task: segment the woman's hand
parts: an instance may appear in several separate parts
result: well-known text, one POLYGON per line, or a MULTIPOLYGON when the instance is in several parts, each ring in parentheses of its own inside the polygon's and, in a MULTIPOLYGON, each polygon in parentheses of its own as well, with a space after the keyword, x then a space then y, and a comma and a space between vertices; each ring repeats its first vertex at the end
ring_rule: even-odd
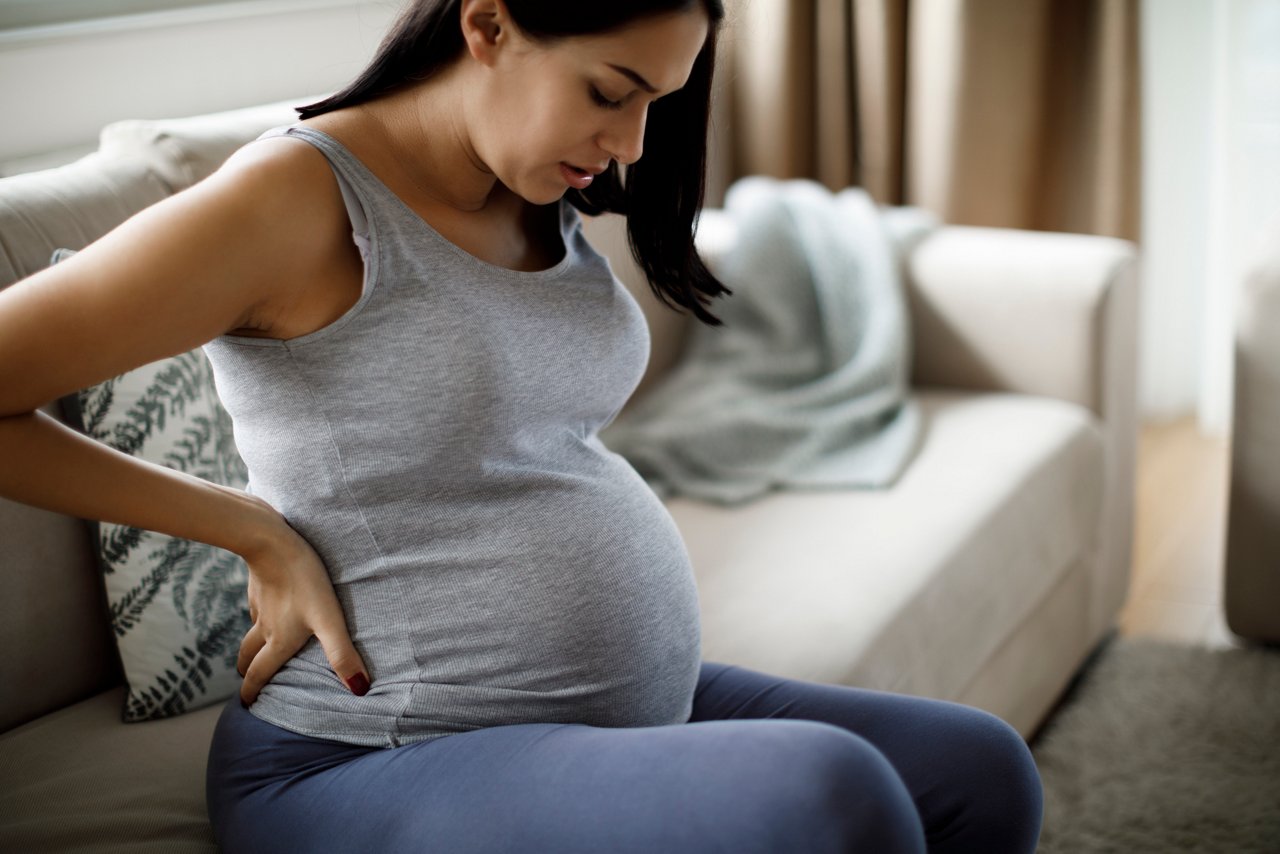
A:
POLYGON ((253 625, 242 641, 236 668, 244 676, 240 697, 246 706, 254 701, 263 685, 315 635, 335 672, 355 695, 362 696, 369 690, 368 671, 351 641, 343 613, 325 566, 313 547, 272 509, 280 527, 266 545, 244 556, 249 569, 248 600, 253 625))

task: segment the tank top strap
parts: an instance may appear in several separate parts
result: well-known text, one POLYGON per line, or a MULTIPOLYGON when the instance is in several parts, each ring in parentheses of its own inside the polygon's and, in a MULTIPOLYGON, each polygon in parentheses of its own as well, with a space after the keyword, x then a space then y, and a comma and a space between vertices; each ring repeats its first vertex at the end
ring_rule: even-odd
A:
MULTIPOLYGON (((266 130, 257 139, 288 135, 305 140, 326 155, 337 178, 353 227, 353 234, 364 253, 371 241, 370 228, 383 233, 389 228, 404 233, 422 233, 450 253, 475 264, 476 259, 451 242, 415 212, 352 152, 339 141, 325 132, 296 123, 266 130)), ((607 261, 595 251, 583 235, 581 218, 576 208, 562 197, 557 203, 560 234, 565 254, 559 264, 544 271, 514 274, 525 278, 554 276, 586 257, 607 266, 607 261)), ((485 264, 491 275, 504 276, 512 275, 512 271, 485 264)))
POLYGON ((368 241, 370 215, 367 207, 370 199, 376 197, 382 186, 354 156, 329 136, 297 124, 293 124, 269 129, 261 134, 255 141, 276 136, 290 136, 304 140, 316 147, 324 154, 335 174, 355 235, 363 241, 368 241))

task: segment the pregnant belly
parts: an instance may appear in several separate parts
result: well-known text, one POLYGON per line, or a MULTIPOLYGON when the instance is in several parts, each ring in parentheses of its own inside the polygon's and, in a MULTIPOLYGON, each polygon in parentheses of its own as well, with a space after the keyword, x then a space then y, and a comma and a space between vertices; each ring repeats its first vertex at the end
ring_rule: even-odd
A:
POLYGON ((399 686, 407 695, 401 726, 459 730, 522 722, 574 722, 605 726, 649 726, 687 721, 700 664, 700 639, 696 588, 683 541, 667 510, 626 463, 624 471, 545 489, 522 489, 520 501, 486 500, 484 521, 472 529, 430 539, 430 547, 388 559, 389 570, 344 589, 354 621, 353 638, 373 670, 374 685, 399 686))

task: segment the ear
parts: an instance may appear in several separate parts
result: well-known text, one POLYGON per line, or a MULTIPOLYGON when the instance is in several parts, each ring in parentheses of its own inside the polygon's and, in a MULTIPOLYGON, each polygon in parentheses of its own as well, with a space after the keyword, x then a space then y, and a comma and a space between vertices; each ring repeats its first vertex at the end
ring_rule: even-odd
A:
POLYGON ((460 21, 464 40, 472 57, 489 67, 496 62, 498 54, 508 41, 512 29, 510 16, 503 0, 461 0, 460 21))

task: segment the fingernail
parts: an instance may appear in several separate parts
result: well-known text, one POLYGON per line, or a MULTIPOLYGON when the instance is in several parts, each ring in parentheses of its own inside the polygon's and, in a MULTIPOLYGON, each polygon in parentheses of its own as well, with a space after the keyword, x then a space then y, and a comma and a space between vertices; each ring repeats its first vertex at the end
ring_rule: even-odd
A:
POLYGON ((365 696, 371 686, 368 679, 364 673, 359 673, 346 680, 347 685, 356 696, 365 696))

